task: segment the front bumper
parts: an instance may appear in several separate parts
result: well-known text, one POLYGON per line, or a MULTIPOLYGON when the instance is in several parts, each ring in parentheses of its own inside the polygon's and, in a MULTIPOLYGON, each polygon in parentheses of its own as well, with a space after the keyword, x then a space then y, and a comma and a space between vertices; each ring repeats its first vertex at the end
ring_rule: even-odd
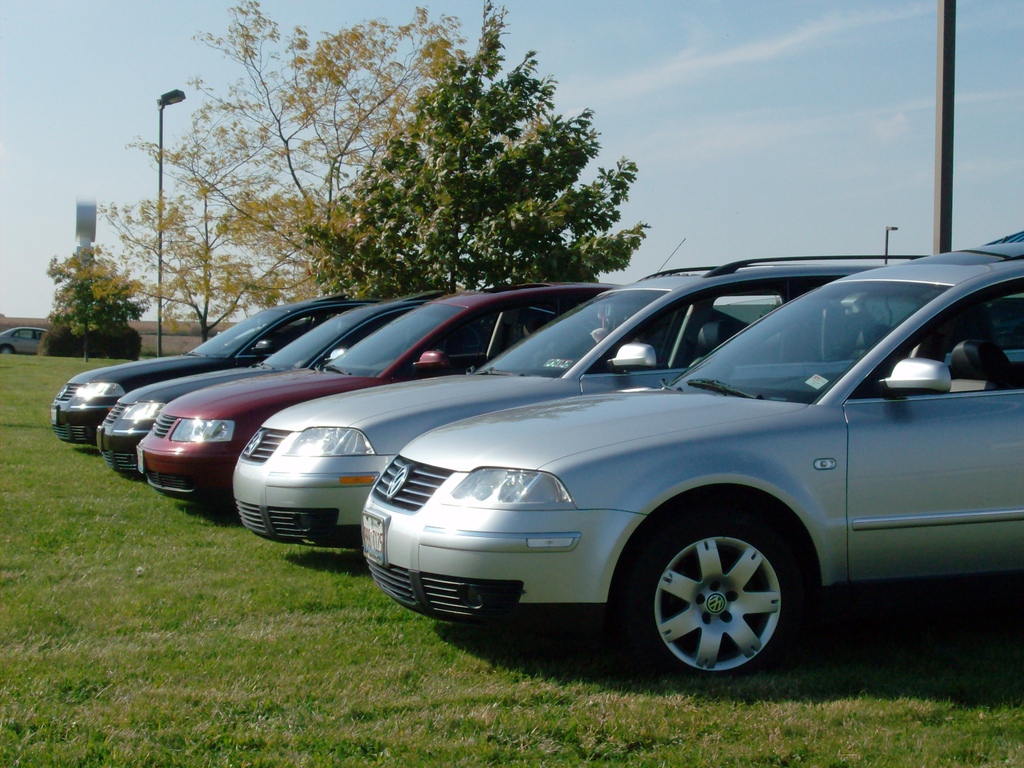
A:
POLYGON ((373 483, 392 456, 369 455, 338 457, 294 457, 274 456, 264 463, 240 459, 234 468, 233 489, 236 506, 244 526, 261 537, 280 542, 320 546, 357 548, 361 540, 360 528, 361 512, 373 483))
POLYGON ((108 403, 93 403, 86 405, 76 405, 71 401, 53 400, 50 409, 50 423, 55 435, 64 442, 94 446, 96 441, 97 428, 104 420, 116 401, 108 403))
MULTIPOLYGON (((564 619, 570 624, 603 616, 617 560, 628 538, 642 520, 642 516, 625 511, 564 509, 531 511, 486 509, 449 506, 431 501, 414 514, 387 505, 371 495, 363 514, 381 523, 376 529, 381 539, 384 562, 376 562, 371 552, 367 559, 374 580, 382 590, 404 606, 436 618, 470 623, 505 623, 533 625, 537 619, 564 619)), ((466 475, 458 475, 448 482, 458 482, 466 475)))
POLYGON ((230 499, 232 473, 242 446, 231 443, 176 443, 166 440, 158 440, 156 446, 144 439, 139 445, 137 453, 141 455, 143 471, 149 484, 156 490, 164 495, 187 500, 219 502, 230 499))
POLYGON ((101 424, 96 431, 96 445, 108 467, 122 473, 129 474, 138 474, 137 455, 137 446, 149 432, 150 423, 145 429, 135 429, 128 431, 110 431, 106 424, 101 424))

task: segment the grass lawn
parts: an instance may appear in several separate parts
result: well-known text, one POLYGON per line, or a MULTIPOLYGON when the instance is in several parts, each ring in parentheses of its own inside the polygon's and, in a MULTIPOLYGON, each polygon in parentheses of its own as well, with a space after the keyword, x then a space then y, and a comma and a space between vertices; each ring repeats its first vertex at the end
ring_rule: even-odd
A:
POLYGON ((440 765, 825 766, 1024 766, 1024 611, 1016 601, 1001 611, 960 608, 886 620, 852 620, 808 628, 790 665, 776 672, 737 678, 643 677, 632 674, 614 649, 576 639, 536 638, 437 623, 400 608, 376 589, 358 553, 288 546, 261 540, 242 527, 230 512, 216 513, 166 499, 144 485, 108 470, 96 452, 60 442, 48 427, 48 403, 65 380, 88 365, 81 361, 3 355, 0 371, 0 766, 216 766, 440 765))

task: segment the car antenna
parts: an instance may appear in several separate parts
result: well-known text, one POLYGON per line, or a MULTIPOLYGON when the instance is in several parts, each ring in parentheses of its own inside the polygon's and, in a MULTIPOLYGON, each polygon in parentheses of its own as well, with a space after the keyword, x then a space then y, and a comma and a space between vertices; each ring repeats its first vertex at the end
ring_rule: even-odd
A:
POLYGON ((681 247, 685 242, 687 238, 685 236, 676 247, 669 255, 658 270, 657 269, 655 273, 663 271, 665 266, 681 247))

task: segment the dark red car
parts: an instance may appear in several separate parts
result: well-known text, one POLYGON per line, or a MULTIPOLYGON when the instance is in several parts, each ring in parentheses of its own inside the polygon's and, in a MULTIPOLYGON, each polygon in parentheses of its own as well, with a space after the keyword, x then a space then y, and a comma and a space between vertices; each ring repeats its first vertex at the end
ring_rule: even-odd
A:
POLYGON ((460 293, 428 302, 386 325, 344 353, 323 370, 290 371, 202 389, 171 401, 163 408, 153 428, 138 446, 138 464, 152 487, 168 496, 204 502, 231 502, 233 469, 242 449, 267 418, 285 407, 328 395, 405 380, 463 373, 491 359, 527 334, 580 303, 611 287, 598 284, 543 284, 460 293))

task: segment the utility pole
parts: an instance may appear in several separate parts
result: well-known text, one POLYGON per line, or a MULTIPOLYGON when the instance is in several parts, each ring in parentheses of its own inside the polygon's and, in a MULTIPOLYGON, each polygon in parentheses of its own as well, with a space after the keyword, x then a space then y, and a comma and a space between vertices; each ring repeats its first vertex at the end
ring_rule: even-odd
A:
POLYGON ((953 180, 955 39, 956 25, 956 0, 938 0, 938 31, 936 129, 934 226, 933 248, 935 253, 952 251, 952 202, 953 180))

